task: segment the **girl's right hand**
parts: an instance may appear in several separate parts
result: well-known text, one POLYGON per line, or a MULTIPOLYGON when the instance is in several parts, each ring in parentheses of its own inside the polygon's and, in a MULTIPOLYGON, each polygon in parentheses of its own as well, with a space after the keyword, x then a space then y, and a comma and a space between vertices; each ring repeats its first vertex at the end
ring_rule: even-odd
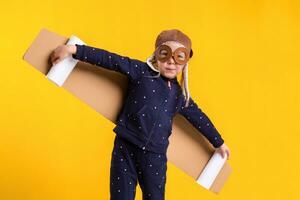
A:
POLYGON ((230 151, 226 144, 224 142, 220 147, 216 149, 217 151, 221 153, 222 158, 224 158, 227 154, 227 160, 229 160, 230 152, 230 151))
POLYGON ((61 61, 65 58, 75 53, 76 53, 76 46, 74 45, 60 45, 51 53, 50 57, 51 61, 51 63, 54 65, 61 61))

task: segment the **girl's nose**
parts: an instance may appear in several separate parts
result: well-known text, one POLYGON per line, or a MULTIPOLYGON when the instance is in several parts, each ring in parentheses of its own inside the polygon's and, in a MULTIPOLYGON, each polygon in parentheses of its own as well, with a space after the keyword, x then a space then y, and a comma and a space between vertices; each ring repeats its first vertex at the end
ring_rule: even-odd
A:
POLYGON ((175 62, 172 56, 171 56, 168 61, 168 64, 175 64, 175 62))

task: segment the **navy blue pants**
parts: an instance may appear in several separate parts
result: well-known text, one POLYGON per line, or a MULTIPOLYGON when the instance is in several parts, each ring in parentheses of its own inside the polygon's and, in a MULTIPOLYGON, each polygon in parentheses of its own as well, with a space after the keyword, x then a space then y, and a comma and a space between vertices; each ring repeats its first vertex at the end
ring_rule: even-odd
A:
POLYGON ((157 153, 144 150, 117 135, 116 136, 114 142, 114 147, 112 153, 110 173, 110 200, 134 200, 135 198, 137 182, 138 182, 142 191, 143 195, 143 200, 165 200, 165 186, 166 180, 167 162, 167 158, 166 153, 157 153))

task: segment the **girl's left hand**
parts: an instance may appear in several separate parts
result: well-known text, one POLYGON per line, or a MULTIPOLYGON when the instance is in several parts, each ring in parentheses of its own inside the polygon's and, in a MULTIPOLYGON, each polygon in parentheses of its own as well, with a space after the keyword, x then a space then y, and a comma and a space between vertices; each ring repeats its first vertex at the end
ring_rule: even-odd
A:
POLYGON ((216 149, 216 151, 220 152, 222 156, 223 159, 226 155, 227 153, 227 161, 229 159, 230 151, 226 144, 224 142, 221 146, 216 149))

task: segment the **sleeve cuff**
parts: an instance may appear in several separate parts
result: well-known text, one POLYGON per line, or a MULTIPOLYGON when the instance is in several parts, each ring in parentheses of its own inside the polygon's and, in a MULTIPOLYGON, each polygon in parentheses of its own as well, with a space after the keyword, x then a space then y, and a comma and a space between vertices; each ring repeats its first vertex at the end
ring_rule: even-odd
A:
POLYGON ((225 140, 221 139, 219 140, 214 142, 213 144, 214 148, 218 148, 223 145, 224 141, 225 140))
POLYGON ((84 45, 75 44, 76 46, 76 53, 71 55, 73 56, 72 57, 75 59, 80 59, 82 57, 83 51, 83 47, 84 45))

